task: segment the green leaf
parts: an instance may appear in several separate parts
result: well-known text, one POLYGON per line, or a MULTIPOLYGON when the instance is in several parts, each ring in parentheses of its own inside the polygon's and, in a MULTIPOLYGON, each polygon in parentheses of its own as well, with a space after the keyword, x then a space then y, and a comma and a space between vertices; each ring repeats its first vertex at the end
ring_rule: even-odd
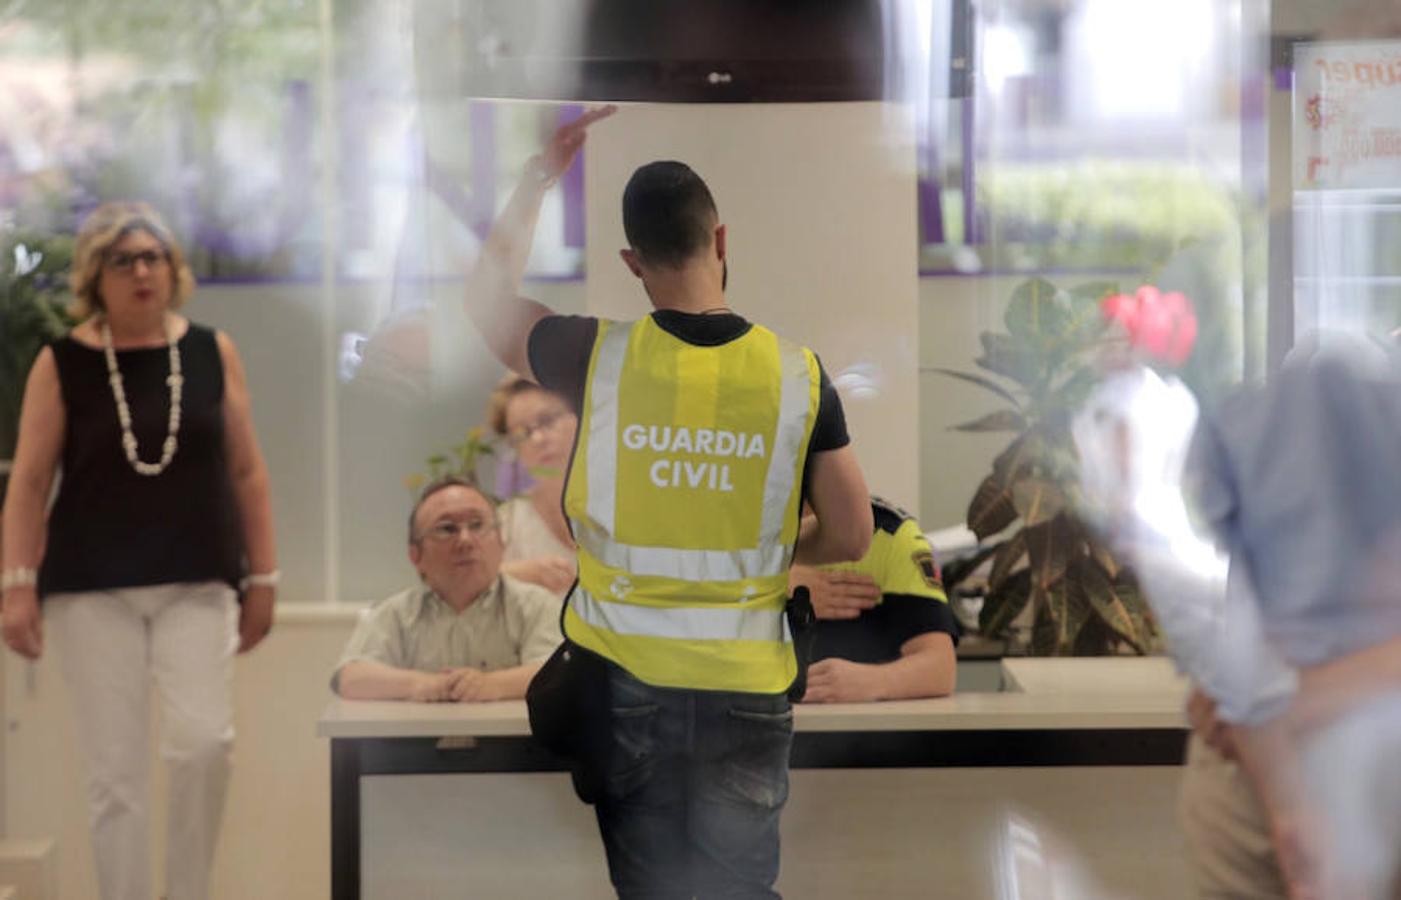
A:
POLYGON ((1019 285, 1014 291, 1004 315, 1004 323, 1011 334, 1029 343, 1035 343, 1062 336, 1070 319, 1069 297, 1044 278, 1033 278, 1019 285))
POLYGON ((1029 528, 1051 520, 1065 508, 1065 498, 1057 484, 1049 479, 1034 477, 1018 479, 1011 489, 1013 506, 1017 514, 1029 528))
POLYGON ((1108 654, 1111 649, 1111 640, 1114 636, 1102 622, 1096 617, 1090 615, 1076 636, 1072 651, 1075 656, 1100 656, 1108 654))
POLYGON ((983 416, 978 419, 952 426, 953 430, 968 432, 997 432, 1001 431, 1020 432, 1025 428, 1026 423, 1022 416, 1012 410, 1000 410, 983 416))
POLYGON ((1066 339, 1079 345, 1077 349, 1081 350, 1101 336, 1108 326, 1101 309, 1100 304, 1104 297, 1119 291, 1117 283, 1105 281, 1098 281, 1081 284, 1071 288, 1069 292, 1071 310, 1066 331, 1066 339))
POLYGON ((1131 583, 1132 579, 1126 569, 1123 574, 1129 577, 1114 582, 1116 590, 1135 625, 1142 640, 1142 646, 1134 648, 1142 654, 1161 650, 1161 636, 1151 608, 1137 586, 1131 583))
POLYGON ((1086 539, 1087 549, 1090 555, 1111 579, 1117 578, 1121 568, 1117 560, 1105 545, 1092 537, 1086 539))
POLYGON ((1060 656, 1073 654, 1076 639, 1089 617, 1089 608, 1074 596, 1067 583, 1061 582, 1051 588, 1043 589, 1033 586, 1033 602, 1038 603, 1032 636, 1032 647, 1037 653, 1060 656))
POLYGON ((967 373, 940 367, 934 367, 928 370, 969 382, 984 388, 996 394, 1019 408, 1021 404, 1010 391, 988 378, 974 373, 967 373))
POLYGON ((1119 292, 1119 282, 1101 280, 1099 281, 1086 282, 1070 287, 1067 292, 1072 301, 1092 305, 1097 313, 1099 304, 1105 297, 1119 292))
POLYGON ((969 506, 967 518, 968 526, 981 541, 1003 530, 1017 518, 1017 510, 1013 503, 1011 488, 994 475, 989 475, 980 484, 969 506))
POLYGON ((988 580, 988 592, 995 592, 999 590, 1011 574, 1016 565, 1026 554, 1025 530, 1021 530, 1009 540, 1000 545, 992 565, 988 580))
POLYGON ((979 335, 983 348, 983 355, 974 360, 977 365, 996 374, 1009 378, 1028 390, 1039 390, 1043 381, 1042 366, 1035 348, 1031 347, 1009 335, 985 332, 979 335))
POLYGON ((1058 516, 1041 524, 1023 529, 1018 536, 1024 536, 1034 585, 1046 590, 1063 579, 1067 571, 1073 537, 1065 523, 1064 516, 1058 516))
POLYGON ((1125 605, 1125 593, 1115 585, 1096 564, 1082 557, 1073 564, 1073 579, 1084 598, 1103 623, 1117 635, 1126 641, 1139 653, 1144 653, 1146 645, 1145 636, 1140 632, 1138 623, 1125 605))
POLYGON ((1000 480, 1009 482, 1025 473, 1029 469, 1040 464, 1042 456, 1048 449, 1042 429, 1033 426, 1016 439, 1003 450, 994 461, 993 466, 994 473, 1000 480))
POLYGON ((1002 636, 1012 621, 1020 615, 1030 597, 1031 589, 1029 573, 1023 571, 1009 579, 1000 591, 990 592, 984 599, 983 606, 979 614, 979 632, 984 636, 992 638, 1002 636))

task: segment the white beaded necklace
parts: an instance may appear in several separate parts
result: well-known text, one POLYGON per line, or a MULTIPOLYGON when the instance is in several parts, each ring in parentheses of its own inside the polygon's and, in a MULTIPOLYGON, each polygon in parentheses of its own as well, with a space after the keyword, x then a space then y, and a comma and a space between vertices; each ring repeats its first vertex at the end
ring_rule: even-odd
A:
POLYGON ((122 445, 129 463, 137 473, 146 476, 159 476, 170 464, 177 450, 183 382, 180 354, 173 332, 171 317, 167 316, 164 322, 168 346, 170 375, 165 379, 170 391, 168 432, 162 446, 162 453, 159 463, 146 463, 139 459, 136 438, 131 428, 131 417, 125 394, 123 381, 116 359, 110 328, 105 317, 100 320, 99 326, 108 373, 108 379, 115 401, 122 434, 122 445))

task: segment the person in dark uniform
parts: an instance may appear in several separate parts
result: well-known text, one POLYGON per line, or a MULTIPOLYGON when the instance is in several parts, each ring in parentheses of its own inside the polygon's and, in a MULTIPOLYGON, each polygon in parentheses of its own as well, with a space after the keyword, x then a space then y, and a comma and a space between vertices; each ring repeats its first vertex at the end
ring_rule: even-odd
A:
POLYGON ((956 662, 955 649, 960 631, 947 601, 933 550, 914 518, 890 502, 873 497, 874 535, 869 550, 860 561, 819 567, 793 566, 789 584, 808 586, 819 623, 803 702, 852 702, 944 696, 954 691, 956 662))

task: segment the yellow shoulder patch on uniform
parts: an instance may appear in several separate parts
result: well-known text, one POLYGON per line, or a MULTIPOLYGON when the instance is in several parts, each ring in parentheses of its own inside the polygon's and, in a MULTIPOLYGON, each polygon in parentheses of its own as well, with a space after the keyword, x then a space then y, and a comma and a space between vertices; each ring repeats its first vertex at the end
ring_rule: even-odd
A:
POLYGON ((933 589, 942 590, 941 574, 930 549, 926 548, 915 551, 912 555, 912 559, 915 565, 919 570, 927 586, 933 589))

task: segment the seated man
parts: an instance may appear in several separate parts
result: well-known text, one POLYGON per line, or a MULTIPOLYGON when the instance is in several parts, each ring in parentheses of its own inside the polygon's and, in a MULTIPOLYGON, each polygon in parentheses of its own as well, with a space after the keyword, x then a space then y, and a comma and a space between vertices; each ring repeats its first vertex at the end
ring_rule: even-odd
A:
POLYGON ((376 603, 360 621, 332 678, 332 689, 348 699, 472 702, 522 698, 533 675, 562 641, 559 623, 561 600, 549 590, 500 574, 503 546, 493 505, 479 489, 460 478, 449 476, 432 481, 423 491, 410 515, 408 554, 424 583, 376 603))
POLYGON ((958 626, 947 601, 931 547, 914 519, 892 504, 873 497, 875 528, 871 546, 861 561, 814 568, 794 565, 790 574, 790 587, 808 586, 818 622, 812 662, 807 675, 805 702, 850 702, 944 696, 954 691, 958 626))

